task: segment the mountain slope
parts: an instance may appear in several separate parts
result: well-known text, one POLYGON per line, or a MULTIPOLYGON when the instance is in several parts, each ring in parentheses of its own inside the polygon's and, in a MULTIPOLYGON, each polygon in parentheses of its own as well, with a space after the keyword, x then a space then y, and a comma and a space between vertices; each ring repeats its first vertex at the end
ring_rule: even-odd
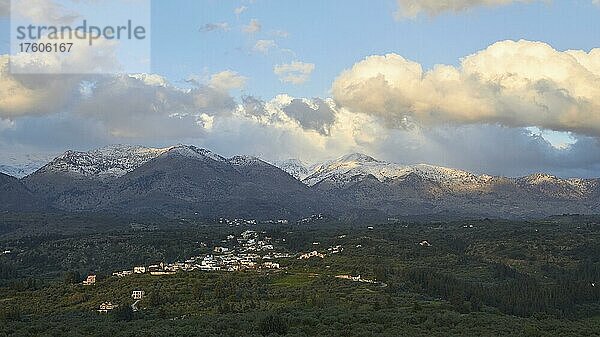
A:
POLYGON ((43 210, 47 208, 37 199, 35 195, 28 190, 19 180, 13 177, 0 173, 0 211, 26 211, 43 210))
POLYGON ((28 195, 58 209, 70 211, 116 212, 126 214, 157 213, 175 216, 196 215, 203 218, 236 217, 267 219, 285 218, 296 219, 322 213, 346 220, 381 220, 390 217, 441 214, 462 215, 472 217, 537 217, 567 213, 591 214, 600 212, 600 179, 565 179, 543 174, 537 174, 519 178, 494 177, 448 168, 421 164, 408 166, 384 162, 363 154, 351 154, 308 168, 299 161, 291 160, 277 163, 281 169, 254 157, 240 156, 225 158, 204 149, 181 145, 159 149, 125 146, 118 146, 87 152, 66 152, 20 182, 11 181, 12 189, 24 198, 28 195))
POLYGON ((303 180, 309 175, 310 171, 307 165, 297 159, 287 159, 289 160, 277 161, 272 164, 279 168, 295 178, 299 180, 303 180))
POLYGON ((287 217, 294 218, 325 211, 320 199, 311 189, 281 170, 256 158, 246 157, 235 157, 226 159, 209 151, 191 146, 178 146, 159 150, 141 151, 133 147, 133 158, 121 159, 121 154, 109 158, 96 152, 84 153, 67 153, 25 179, 27 185, 59 208, 69 211, 102 211, 132 213, 157 213, 175 215, 194 214, 204 218, 227 217, 250 217, 270 219, 287 217))
POLYGON ((428 165, 416 165, 406 166, 379 161, 363 154, 351 154, 316 166, 302 182, 323 193, 339 197, 347 204, 352 203, 361 209, 375 209, 391 216, 401 216, 450 212, 454 213, 459 212, 479 216, 509 217, 514 216, 526 216, 531 217, 565 213, 592 213, 598 211, 598 200, 600 185, 598 179, 562 179, 546 175, 535 175, 519 178, 494 177, 486 175, 476 175, 465 171, 428 165))

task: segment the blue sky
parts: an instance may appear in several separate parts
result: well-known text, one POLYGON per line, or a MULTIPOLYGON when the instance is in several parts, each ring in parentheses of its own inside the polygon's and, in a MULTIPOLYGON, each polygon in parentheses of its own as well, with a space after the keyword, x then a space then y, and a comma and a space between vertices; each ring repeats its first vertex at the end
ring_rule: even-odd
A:
MULTIPOLYGON (((0 42, 0 165, 21 165, 36 157, 48 158, 69 149, 85 150, 117 143, 162 146, 184 143, 205 147, 224 155, 247 154, 270 160, 296 158, 312 163, 356 151, 401 164, 426 163, 464 169, 475 172, 514 176, 546 171, 560 176, 599 177, 600 169, 600 1, 596 0, 381 0, 376 1, 258 0, 152 0, 152 29, 151 70, 144 74, 107 74, 103 76, 16 76, 3 67, 10 56, 7 0, 0 0, 0 31, 6 32, 0 42)), ((86 3, 78 0, 23 0, 27 6, 17 8, 22 15, 32 15, 33 3, 50 12, 65 5, 83 14, 86 3)), ((107 24, 141 16, 141 12, 119 13, 108 8, 87 16, 107 24)), ((137 0, 125 0, 130 8, 137 0)))
POLYGON ((597 46, 600 39, 600 9, 585 0, 557 0, 550 3, 524 3, 492 8, 476 8, 461 14, 448 13, 432 18, 426 16, 415 19, 396 20, 393 14, 397 7, 395 0, 367 1, 306 1, 294 0, 278 1, 258 0, 252 3, 226 0, 178 0, 174 1, 153 1, 153 71, 175 80, 184 79, 191 75, 198 75, 232 69, 250 78, 248 85, 252 94, 266 99, 283 92, 302 97, 327 96, 334 78, 359 60, 374 54, 396 53, 422 64, 427 68, 439 63, 456 65, 462 57, 483 49, 496 41, 525 39, 546 42, 559 50, 574 49, 588 50, 597 46), (274 64, 300 60, 316 64, 311 81, 301 86, 282 84, 272 72, 274 64), (280 48, 289 49, 295 53, 273 51, 268 55, 252 52, 253 44, 260 39, 275 40, 280 48), (197 32, 203 24, 228 22, 231 31, 197 32), (263 27, 260 33, 250 35, 241 33, 242 27, 252 19, 258 19, 263 27), (287 38, 275 37, 273 31, 285 31, 290 34, 287 38), (234 9, 241 6, 249 7, 237 18, 234 9))

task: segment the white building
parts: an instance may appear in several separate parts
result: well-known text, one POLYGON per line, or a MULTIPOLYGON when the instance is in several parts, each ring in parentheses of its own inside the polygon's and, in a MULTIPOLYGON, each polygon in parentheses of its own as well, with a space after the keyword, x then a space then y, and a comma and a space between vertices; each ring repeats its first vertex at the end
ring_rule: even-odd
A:
POLYGON ((280 269, 280 265, 279 263, 271 262, 265 262, 264 264, 263 262, 263 267, 267 269, 280 269))
POLYGON ((118 305, 114 304, 111 302, 106 302, 102 303, 97 311, 101 313, 107 313, 112 310, 118 307, 118 305))
POLYGON ((131 297, 135 300, 142 300, 145 294, 145 292, 141 290, 134 290, 132 293, 131 297))
POLYGON ((88 275, 86 279, 86 280, 83 281, 83 285, 86 286, 90 286, 95 284, 96 282, 96 275, 88 275))
POLYGON ((309 259, 312 257, 317 257, 323 259, 325 256, 322 254, 316 251, 311 251, 313 252, 303 254, 298 258, 301 259, 309 259))

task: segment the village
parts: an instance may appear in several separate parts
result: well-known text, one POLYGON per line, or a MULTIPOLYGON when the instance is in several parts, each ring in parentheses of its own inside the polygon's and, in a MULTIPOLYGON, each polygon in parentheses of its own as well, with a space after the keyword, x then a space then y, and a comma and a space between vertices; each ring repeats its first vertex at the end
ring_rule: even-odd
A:
MULTIPOLYGON (((313 258, 325 259, 327 255, 341 254, 345 249, 340 245, 333 246, 321 251, 315 250, 293 254, 276 249, 274 240, 264 232, 260 233, 252 230, 247 230, 236 236, 231 234, 221 241, 222 245, 212 247, 211 254, 191 257, 183 261, 178 261, 169 263, 161 262, 145 266, 135 266, 130 269, 113 272, 111 276, 120 278, 146 274, 157 276, 173 275, 179 272, 191 272, 195 271, 210 272, 232 272, 248 270, 259 271, 265 271, 285 269, 278 261, 282 259, 292 259, 305 260, 313 258)), ((145 295, 144 290, 136 289, 132 291, 131 297, 135 301, 131 306, 132 311, 138 311, 138 305, 145 295)), ((111 301, 104 301, 97 310, 100 313, 107 313, 119 307, 111 301)), ((96 284, 98 277, 94 274, 90 274, 83 282, 83 286, 92 286, 96 284)), ((319 242, 314 242, 313 247, 321 246, 319 242)), ((206 243, 200 242, 200 247, 207 247, 206 243)), ((223 219, 226 224, 232 221, 223 219)), ((354 280, 349 275, 347 279, 354 280)), ((340 279, 345 277, 336 276, 340 279)))

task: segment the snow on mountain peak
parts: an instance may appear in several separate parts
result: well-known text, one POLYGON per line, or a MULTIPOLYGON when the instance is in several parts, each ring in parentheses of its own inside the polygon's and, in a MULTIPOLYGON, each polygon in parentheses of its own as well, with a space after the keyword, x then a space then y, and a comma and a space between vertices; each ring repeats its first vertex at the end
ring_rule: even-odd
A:
POLYGON ((217 161, 221 162, 226 160, 224 158, 208 150, 199 148, 194 146, 184 145, 178 145, 164 149, 162 149, 165 153, 172 154, 199 159, 203 159, 208 158, 217 161))
POLYGON ((260 159, 256 157, 243 155, 239 155, 237 156, 231 157, 231 158, 227 160, 231 165, 244 167, 243 166, 259 165, 265 164, 267 164, 260 159))
POLYGON ((164 148, 154 148, 138 146, 122 145, 113 145, 102 148, 86 152, 72 151, 67 151, 63 154, 57 157, 40 170, 59 172, 89 177, 108 178, 113 178, 120 177, 136 169, 151 160, 166 154, 173 154, 190 157, 201 158, 208 158, 220 161, 226 160, 210 151, 192 146, 180 145, 164 148))
POLYGON ((114 145, 86 152, 71 151, 67 151, 53 160, 40 170, 66 173, 84 176, 113 177, 119 177, 133 170, 147 162, 165 153, 167 149, 157 149, 138 146, 120 145, 114 145))
POLYGON ((301 161, 297 159, 286 159, 288 160, 277 161, 272 164, 299 180, 305 179, 308 175, 310 171, 307 165, 301 161))
POLYGON ((303 181, 310 186, 314 185, 322 181, 327 180, 338 184, 350 181, 356 178, 371 176, 382 182, 389 180, 405 178, 411 174, 415 174, 423 179, 440 183, 469 183, 478 182, 484 178, 465 171, 423 164, 408 166, 380 161, 366 155, 357 153, 344 156, 332 161, 329 161, 315 167, 303 181))
POLYGON ((372 157, 361 153, 353 153, 341 157, 335 160, 335 161, 340 162, 349 162, 366 163, 379 162, 379 161, 372 157))

